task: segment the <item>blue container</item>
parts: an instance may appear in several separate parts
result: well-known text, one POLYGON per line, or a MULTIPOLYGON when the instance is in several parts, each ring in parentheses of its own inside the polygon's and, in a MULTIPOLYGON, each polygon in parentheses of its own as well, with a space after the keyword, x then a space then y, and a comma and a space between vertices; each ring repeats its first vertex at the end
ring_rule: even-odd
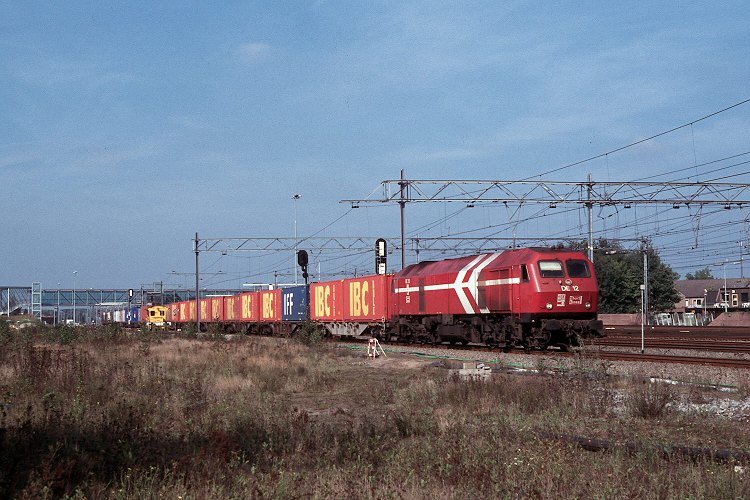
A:
POLYGON ((132 324, 136 324, 139 323, 140 319, 140 308, 136 307, 131 307, 130 311, 129 312, 129 319, 128 323, 132 324))
POLYGON ((304 285, 282 288, 282 321, 304 321, 307 317, 307 289, 304 285))

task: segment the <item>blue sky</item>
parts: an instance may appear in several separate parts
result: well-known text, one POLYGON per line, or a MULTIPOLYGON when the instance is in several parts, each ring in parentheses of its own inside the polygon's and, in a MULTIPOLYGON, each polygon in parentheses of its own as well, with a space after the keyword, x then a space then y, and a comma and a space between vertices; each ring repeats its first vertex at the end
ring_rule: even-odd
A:
MULTIPOLYGON (((0 285, 72 286, 72 270, 83 287, 131 287, 160 280, 178 285, 191 282, 178 274, 193 271, 192 237, 294 236, 293 193, 300 193, 297 218, 299 235, 312 234, 344 215, 321 234, 340 236, 397 236, 399 229, 395 206, 350 210, 338 200, 365 197, 383 180, 396 178, 403 167, 409 179, 520 179, 611 150, 696 119, 750 97, 750 5, 746 2, 338 2, 41 2, 0 0, 0 212, 2 219, 0 285)), ((583 181, 590 172, 599 181, 626 181, 660 173, 667 174, 677 169, 750 151, 750 103, 642 145, 544 177, 551 180, 583 181)), ((681 221, 644 208, 638 225, 623 214, 597 213, 598 234, 612 238, 657 233, 665 227, 684 228, 683 236, 669 238, 685 246, 702 241, 691 257, 665 243, 663 255, 681 274, 737 255, 738 241, 748 241, 747 209, 714 215, 683 212, 681 221)), ((421 235, 443 236, 476 229, 472 235, 509 233, 478 229, 508 219, 508 213, 489 207, 451 217, 456 205, 434 204, 409 207, 407 228, 438 224, 421 235)), ((291 257, 207 254, 203 260, 205 271, 227 273, 207 285, 232 286, 291 271, 291 257)), ((527 234, 579 235, 581 212, 566 216, 517 219, 527 234)), ((372 255, 327 257, 326 270, 370 272, 372 255)), ((746 165, 732 169, 734 182, 750 183, 746 165)))

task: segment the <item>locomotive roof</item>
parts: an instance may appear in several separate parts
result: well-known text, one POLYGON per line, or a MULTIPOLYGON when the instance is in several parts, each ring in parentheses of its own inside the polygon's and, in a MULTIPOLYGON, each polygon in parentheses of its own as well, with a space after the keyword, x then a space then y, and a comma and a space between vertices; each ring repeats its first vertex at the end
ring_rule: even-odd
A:
MULTIPOLYGON (((455 272, 459 272, 480 255, 488 255, 491 253, 484 253, 467 256, 437 261, 423 261, 419 263, 408 266, 396 274, 396 277, 401 277, 416 276, 428 273, 437 272, 444 273, 455 272)), ((575 250, 543 248, 520 248, 500 252, 500 257, 494 261, 490 267, 510 265, 524 264, 543 253, 545 257, 556 256, 555 255, 568 257, 575 255, 586 258, 581 252, 575 250)))

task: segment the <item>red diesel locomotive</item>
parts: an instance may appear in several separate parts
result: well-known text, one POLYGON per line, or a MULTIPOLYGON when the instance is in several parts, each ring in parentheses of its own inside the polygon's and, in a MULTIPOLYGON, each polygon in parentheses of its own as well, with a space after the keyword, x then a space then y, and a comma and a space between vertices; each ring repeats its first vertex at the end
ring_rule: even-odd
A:
POLYGON ((510 347, 543 348, 553 345, 564 347, 580 345, 580 338, 602 335, 602 323, 597 319, 598 289, 592 263, 578 252, 527 248, 433 262, 424 262, 407 267, 393 277, 391 300, 391 330, 399 339, 435 342, 472 342, 510 347))
MULTIPOLYGON (((536 348, 578 346, 581 338, 602 335, 602 323, 597 319, 598 289, 592 263, 580 252, 527 248, 410 265, 396 274, 368 276, 310 284, 309 294, 297 287, 280 290, 243 293, 239 296, 201 300, 201 320, 202 324, 221 323, 227 331, 278 334, 291 334, 307 318, 329 335, 346 337, 369 336, 385 341, 394 340, 427 343, 481 343, 493 346, 536 348)), ((170 305, 167 319, 176 324, 196 321, 194 301, 170 305)))

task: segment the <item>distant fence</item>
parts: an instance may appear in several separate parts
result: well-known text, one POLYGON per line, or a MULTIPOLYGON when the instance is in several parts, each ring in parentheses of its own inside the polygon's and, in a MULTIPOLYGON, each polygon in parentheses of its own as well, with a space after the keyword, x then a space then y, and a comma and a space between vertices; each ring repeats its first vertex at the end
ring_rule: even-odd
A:
POLYGON ((714 316, 713 312, 709 312, 704 315, 700 313, 675 312, 673 313, 656 313, 652 319, 652 325, 667 326, 705 326, 709 324, 714 320, 714 316))
MULTIPOLYGON (((707 312, 705 315, 700 313, 675 312, 673 313, 656 313, 651 317, 649 322, 651 325, 666 326, 705 326, 711 323, 715 317, 713 312, 707 312)), ((631 326, 640 325, 641 321, 641 314, 601 314, 598 316, 603 322, 605 326, 631 326)))

